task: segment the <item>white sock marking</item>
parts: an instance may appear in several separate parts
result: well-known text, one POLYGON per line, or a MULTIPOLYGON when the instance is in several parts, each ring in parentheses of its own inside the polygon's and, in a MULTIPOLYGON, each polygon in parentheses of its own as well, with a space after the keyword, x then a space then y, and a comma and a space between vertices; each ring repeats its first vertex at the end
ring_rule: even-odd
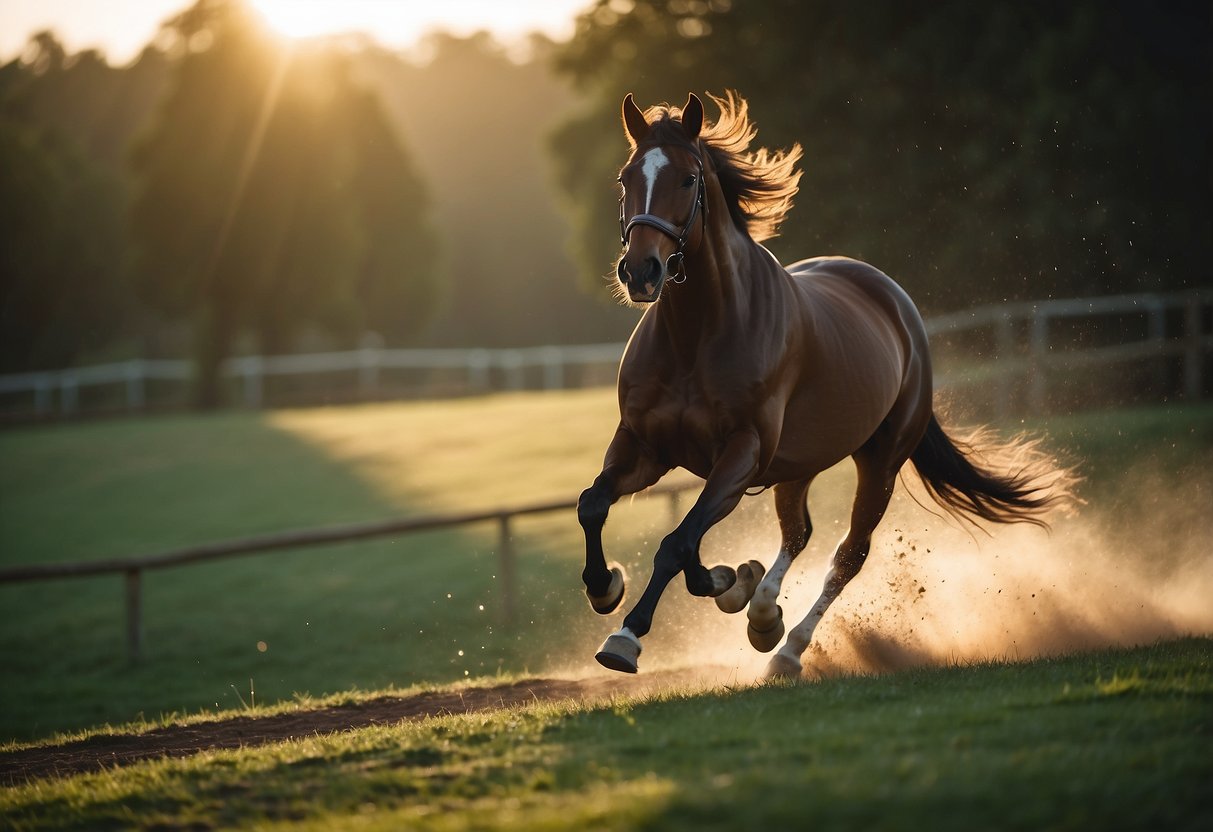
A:
POLYGON ((792 565, 794 557, 790 552, 781 549, 772 565, 760 583, 750 603, 747 615, 751 621, 757 621, 764 625, 776 616, 775 608, 781 593, 782 581, 792 565))

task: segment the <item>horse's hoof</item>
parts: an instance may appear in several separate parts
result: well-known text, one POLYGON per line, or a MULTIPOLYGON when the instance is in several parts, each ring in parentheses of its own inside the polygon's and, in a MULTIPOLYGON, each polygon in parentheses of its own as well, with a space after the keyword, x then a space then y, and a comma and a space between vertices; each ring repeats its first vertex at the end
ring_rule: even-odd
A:
POLYGON ((781 652, 771 658, 763 677, 768 680, 793 679, 799 678, 802 672, 802 666, 800 660, 786 655, 781 652))
POLYGON ((626 586, 626 575, 622 566, 616 563, 610 564, 611 579, 607 591, 603 596, 591 595, 587 589, 587 596, 593 610, 602 615, 606 615, 615 611, 623 600, 626 586))
POLYGON ((737 584, 737 573, 733 567, 725 565, 717 565, 708 570, 712 583, 712 587, 709 593, 712 597, 717 598, 731 590, 737 584))
POLYGON ((621 672, 636 674, 638 670, 638 658, 642 649, 639 640, 629 632, 621 631, 610 636, 604 641, 595 657, 600 664, 609 669, 621 672))
POLYGON ((782 618, 782 608, 777 605, 776 610, 777 615, 773 623, 765 629, 757 629, 751 619, 747 627, 747 636, 752 646, 757 650, 764 653, 769 652, 777 646, 783 637, 785 630, 782 618))
POLYGON ((765 574, 765 567, 759 562, 754 559, 736 568, 737 577, 733 586, 715 599, 718 608, 725 613, 732 614, 739 612, 746 607, 753 596, 759 583, 765 574))

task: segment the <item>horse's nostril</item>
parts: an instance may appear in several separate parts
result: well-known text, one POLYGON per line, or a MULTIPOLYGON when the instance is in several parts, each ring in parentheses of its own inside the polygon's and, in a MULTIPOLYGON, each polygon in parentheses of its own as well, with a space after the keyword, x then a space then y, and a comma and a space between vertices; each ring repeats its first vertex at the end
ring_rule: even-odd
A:
POLYGON ((655 257, 650 257, 645 260, 644 275, 644 282, 649 283, 655 283, 660 277, 663 271, 662 262, 655 257))
POLYGON ((622 257, 617 264, 617 276, 620 281, 621 282, 626 284, 628 279, 628 272, 626 262, 622 257))

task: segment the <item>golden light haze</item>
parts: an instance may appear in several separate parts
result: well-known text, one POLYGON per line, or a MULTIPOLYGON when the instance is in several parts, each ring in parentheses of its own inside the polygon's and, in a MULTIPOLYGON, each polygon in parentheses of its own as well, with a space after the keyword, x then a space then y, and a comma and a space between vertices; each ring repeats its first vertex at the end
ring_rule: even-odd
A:
MULTIPOLYGON (((522 3, 506 3, 499 0, 446 0, 442 3, 396 2, 389 0, 252 0, 251 4, 262 14, 271 27, 290 38, 361 32, 391 48, 409 48, 430 31, 445 30, 462 36, 485 29, 507 43, 536 30, 559 40, 571 36, 574 16, 588 4, 588 0, 540 0, 522 3)), ((32 34, 47 29, 54 30, 70 52, 91 48, 102 50, 114 64, 129 62, 155 35, 162 21, 189 6, 192 0, 119 0, 103 3, 92 0, 0 0, 0 61, 19 54, 32 34)))

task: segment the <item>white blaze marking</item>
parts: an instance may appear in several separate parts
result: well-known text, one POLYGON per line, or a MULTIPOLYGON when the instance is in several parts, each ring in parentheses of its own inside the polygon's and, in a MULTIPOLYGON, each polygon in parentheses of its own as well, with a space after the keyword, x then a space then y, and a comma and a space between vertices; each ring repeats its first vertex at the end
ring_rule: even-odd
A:
POLYGON ((659 173, 670 161, 661 148, 654 148, 646 153, 642 167, 642 172, 644 176, 646 185, 644 213, 649 213, 654 184, 659 173))

